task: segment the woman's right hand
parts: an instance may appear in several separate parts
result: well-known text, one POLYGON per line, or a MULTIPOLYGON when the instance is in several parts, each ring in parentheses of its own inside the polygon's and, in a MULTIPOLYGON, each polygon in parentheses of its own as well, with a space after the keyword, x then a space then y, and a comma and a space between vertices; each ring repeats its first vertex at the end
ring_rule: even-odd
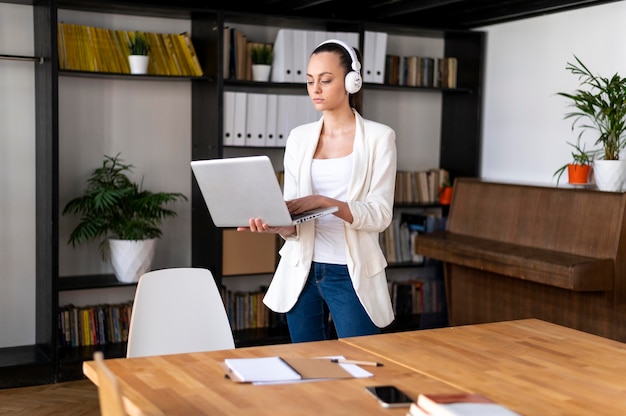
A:
POLYGON ((249 221, 249 227, 237 227, 237 231, 246 231, 262 233, 269 233, 280 234, 283 236, 288 236, 292 235, 296 233, 296 229, 295 225, 278 227, 272 227, 267 224, 263 222, 261 218, 251 218, 249 221))

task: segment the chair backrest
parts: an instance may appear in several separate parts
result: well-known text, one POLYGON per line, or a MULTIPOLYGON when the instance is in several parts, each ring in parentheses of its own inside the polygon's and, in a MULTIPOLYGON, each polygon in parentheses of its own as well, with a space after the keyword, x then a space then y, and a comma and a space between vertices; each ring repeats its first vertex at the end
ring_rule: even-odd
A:
POLYGON ((145 273, 140 277, 135 295, 128 336, 127 357, 133 357, 228 349, 234 348, 234 339, 222 299, 212 274, 209 270, 200 268, 170 268, 145 273))
POLYGON ((117 379, 104 362, 104 354, 100 351, 96 351, 93 356, 96 366, 98 378, 98 393, 101 416, 122 416, 126 415, 123 404, 121 390, 117 379))

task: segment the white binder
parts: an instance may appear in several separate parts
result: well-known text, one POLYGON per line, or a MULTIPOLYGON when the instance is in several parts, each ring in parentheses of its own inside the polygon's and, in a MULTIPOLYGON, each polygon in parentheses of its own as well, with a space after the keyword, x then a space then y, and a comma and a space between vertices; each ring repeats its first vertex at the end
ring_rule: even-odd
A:
POLYGON ((362 62, 363 74, 363 82, 373 83, 375 78, 374 74, 376 70, 375 60, 376 58, 376 47, 377 43, 376 38, 376 33, 371 31, 365 31, 364 33, 363 64, 362 62))
POLYGON ((293 70, 291 82, 302 83, 306 83, 306 71, 308 64, 308 59, 312 50, 309 50, 308 37, 312 36, 305 30, 293 30, 293 51, 292 55, 293 59, 293 70))
POLYGON ((375 52, 374 69, 374 76, 373 83, 382 84, 384 83, 385 75, 385 67, 386 51, 388 34, 385 32, 376 32, 375 40, 376 42, 375 52))
POLYGON ((246 121, 247 115, 246 116, 247 108, 247 93, 243 92, 234 92, 235 97, 234 120, 234 135, 233 146, 245 146, 246 121))
POLYGON ((249 147, 265 147, 266 119, 266 110, 267 98, 266 94, 254 93, 248 93, 247 97, 246 126, 246 136, 245 145, 249 147))
POLYGON ((297 96, 291 95, 278 95, 278 102, 277 125, 278 136, 276 142, 277 147, 284 147, 291 129, 298 125, 296 118, 297 114, 297 96))
POLYGON ((265 145, 268 147, 277 147, 277 125, 278 103, 278 94, 268 94, 266 98, 267 104, 266 103, 267 113, 266 121, 265 140, 265 145))
POLYGON ((366 82, 382 84, 384 83, 385 70, 385 63, 387 39, 388 35, 386 32, 382 32, 364 31, 364 45, 363 80, 366 82))
POLYGON ((230 146, 234 145, 234 141, 235 127, 234 123, 235 115, 235 93, 230 91, 224 92, 224 96, 223 123, 223 146, 230 146))
POLYGON ((274 50, 273 64, 271 74, 271 82, 293 82, 294 79, 292 66, 293 62, 293 30, 289 29, 279 29, 274 43, 273 52, 274 50))

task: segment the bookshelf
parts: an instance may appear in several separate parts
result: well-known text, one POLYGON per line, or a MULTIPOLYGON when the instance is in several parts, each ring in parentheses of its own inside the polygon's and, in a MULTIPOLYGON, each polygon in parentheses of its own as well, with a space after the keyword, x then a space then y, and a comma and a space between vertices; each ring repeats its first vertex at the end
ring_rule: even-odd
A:
MULTIPOLYGON (((94 121, 81 105, 66 106, 68 94, 98 91, 125 90, 134 96, 145 91, 148 101, 153 97, 171 103, 175 101, 185 116, 182 123, 187 139, 178 143, 174 156, 185 165, 189 160, 226 157, 239 154, 268 153, 280 171, 283 151, 278 148, 225 147, 222 142, 224 106, 224 93, 228 91, 266 94, 305 95, 304 85, 297 82, 259 82, 225 79, 223 72, 223 54, 222 29, 229 24, 260 32, 259 41, 273 41, 278 28, 297 28, 315 30, 359 32, 361 48, 364 30, 383 31, 389 34, 389 44, 417 44, 434 41, 439 47, 439 54, 459 58, 459 70, 456 89, 391 85, 366 83, 365 116, 397 127, 402 168, 438 166, 447 169, 452 177, 477 175, 479 167, 480 117, 484 47, 484 33, 472 31, 440 30, 381 25, 367 22, 312 19, 305 17, 281 17, 213 10, 198 2, 186 2, 182 5, 166 5, 161 2, 144 2, 140 6, 126 1, 97 1, 60 0, 36 2, 7 2, 27 5, 33 9, 35 80, 36 138, 36 339, 33 345, 0 349, 0 387, 46 383, 74 377, 81 361, 91 356, 94 348, 58 349, 57 314, 60 294, 134 288, 112 282, 108 270, 91 266, 82 269, 67 267, 68 252, 63 234, 67 227, 59 211, 72 185, 72 175, 88 170, 97 163, 82 155, 68 159, 66 150, 72 145, 68 128, 94 121), (143 76, 59 70, 56 22, 68 13, 101 15, 130 16, 137 19, 153 18, 184 22, 188 27, 204 73, 201 77, 147 75, 143 76), (426 119, 435 114, 433 125, 422 125, 419 130, 429 137, 426 142, 414 134, 413 114, 422 112, 423 105, 428 107, 426 119), (429 154, 425 161, 420 154, 429 154)), ((162 266, 190 265, 210 269, 221 284, 228 281, 223 272, 222 230, 213 227, 200 192, 188 172, 179 178, 191 203, 178 214, 182 225, 179 230, 170 232, 177 237, 165 245, 177 248, 173 257, 163 256, 162 266)), ((285 341, 285 331, 258 328, 237 332, 238 346, 285 341)), ((171 152, 166 145, 143 147, 146 159, 127 159, 136 165, 152 161, 156 166, 171 152)), ((89 134, 78 132, 74 137, 97 144, 103 142, 97 132, 107 128, 108 122, 104 118, 86 128, 89 134)), ((123 356, 124 344, 114 344, 109 352, 113 356, 123 356)), ((127 138, 119 140, 129 147, 150 139, 127 138)), ((89 249, 72 254, 79 258, 90 257, 89 249)), ((173 168, 169 167, 161 178, 165 181, 173 168)), ((100 161, 101 152, 95 152, 93 159, 100 161)), ((168 190, 179 186, 162 185, 168 190)), ((414 327, 415 319, 407 325, 414 327)))

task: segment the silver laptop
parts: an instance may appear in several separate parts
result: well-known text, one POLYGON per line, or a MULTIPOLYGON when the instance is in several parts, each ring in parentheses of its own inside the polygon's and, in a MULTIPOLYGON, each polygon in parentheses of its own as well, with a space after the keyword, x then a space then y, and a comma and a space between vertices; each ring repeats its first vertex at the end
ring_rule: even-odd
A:
POLYGON ((260 218, 271 226, 285 226, 297 224, 317 218, 337 211, 337 207, 324 208, 318 209, 294 216, 290 214, 285 203, 280 185, 270 159, 266 155, 191 161, 191 167, 213 221, 217 227, 228 227, 249 226, 249 218, 260 218))

